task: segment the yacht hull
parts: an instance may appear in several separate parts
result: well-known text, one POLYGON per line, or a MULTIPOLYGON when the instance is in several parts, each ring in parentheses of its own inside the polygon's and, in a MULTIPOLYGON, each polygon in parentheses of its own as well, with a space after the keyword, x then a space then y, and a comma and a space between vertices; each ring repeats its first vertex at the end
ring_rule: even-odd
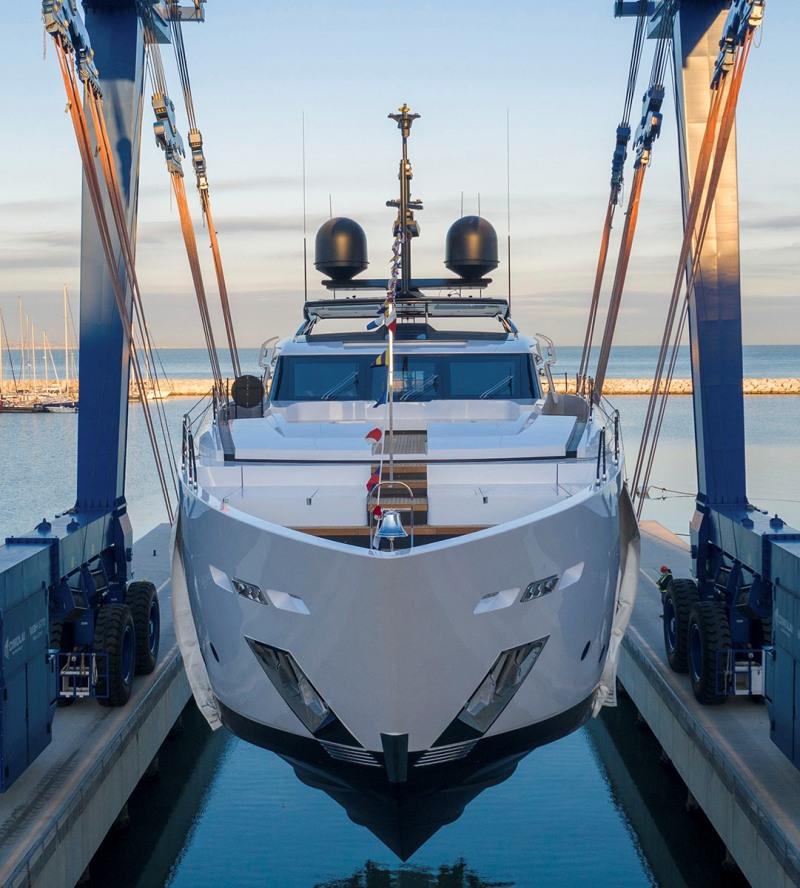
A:
POLYGON ((223 722, 243 738, 273 749, 278 741, 284 755, 292 737, 319 745, 320 751, 358 766, 374 765, 390 772, 390 779, 407 780, 415 768, 448 765, 457 759, 478 755, 493 739, 523 733, 541 746, 579 727, 589 716, 607 659, 615 613, 620 565, 620 475, 540 512, 472 534, 396 553, 375 552, 280 527, 224 505, 203 491, 184 484, 175 544, 198 647, 223 722), (458 716, 505 651, 545 640, 531 670, 486 729, 464 729, 458 716), (258 658, 257 645, 287 653, 329 709, 340 728, 338 735, 307 727, 258 658), (530 582, 557 575, 560 579, 554 590, 533 600, 521 601, 530 582), (232 585, 233 578, 260 587, 265 603, 242 596, 232 585), (387 760, 398 747, 407 761, 393 779, 387 760))

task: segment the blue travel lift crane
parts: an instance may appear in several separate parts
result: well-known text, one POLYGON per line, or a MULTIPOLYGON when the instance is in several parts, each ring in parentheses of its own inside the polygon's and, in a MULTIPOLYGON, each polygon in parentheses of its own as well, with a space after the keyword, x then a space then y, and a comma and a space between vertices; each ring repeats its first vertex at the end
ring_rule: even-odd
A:
MULTIPOLYGON (((737 170, 734 132, 726 156, 694 285, 689 293, 689 324, 698 487, 696 507, 690 526, 693 578, 675 578, 665 570, 660 581, 664 606, 664 635, 667 658, 674 671, 688 672, 696 698, 702 703, 721 703, 730 696, 742 694, 766 697, 773 742, 800 768, 800 533, 748 502, 746 487, 737 170)), ((685 219, 689 201, 691 180, 703 137, 702 123, 708 118, 711 98, 709 83, 729 61, 736 46, 741 44, 750 16, 763 14, 764 0, 662 0, 648 4, 648 36, 656 36, 664 26, 671 28, 674 66, 682 194, 685 219)), ((643 7, 639 0, 616 0, 616 16, 638 15, 643 7)))
MULTIPOLYGON (((7 538, 0 551, 0 792, 6 790, 50 742, 55 703, 92 695, 103 705, 123 705, 129 699, 134 672, 147 673, 155 667, 159 642, 159 606, 155 586, 145 581, 131 581, 132 535, 125 497, 125 477, 130 366, 129 348, 100 242, 99 228, 84 184, 82 211, 79 369, 81 388, 78 421, 77 490, 75 506, 52 519, 44 519, 28 534, 7 538)), ((204 21, 204 0, 188 6, 145 0, 92 0, 86 3, 85 25, 75 0, 48 0, 42 5, 46 26, 64 29, 81 64, 96 67, 107 110, 106 119, 131 240, 135 242, 145 70, 145 38, 169 43, 171 16, 186 21, 204 21)), ((115 239, 116 256, 129 313, 132 296, 122 269, 121 244, 115 239)))

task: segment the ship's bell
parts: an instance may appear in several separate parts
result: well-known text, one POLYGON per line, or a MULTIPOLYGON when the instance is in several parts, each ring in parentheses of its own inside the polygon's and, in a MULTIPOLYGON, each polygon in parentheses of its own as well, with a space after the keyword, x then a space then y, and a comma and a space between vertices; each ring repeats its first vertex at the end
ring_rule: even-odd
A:
POLYGON ((388 539, 399 539, 409 536, 403 527, 399 512, 396 510, 386 510, 383 513, 375 535, 375 540, 388 539))

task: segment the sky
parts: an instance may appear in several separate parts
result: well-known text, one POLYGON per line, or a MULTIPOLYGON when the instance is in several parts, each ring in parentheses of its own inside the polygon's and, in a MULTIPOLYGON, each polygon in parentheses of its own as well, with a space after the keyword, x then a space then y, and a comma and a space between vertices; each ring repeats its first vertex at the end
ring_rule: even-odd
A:
MULTIPOLYGON (((611 0, 563 0, 548 4, 515 0, 446 2, 355 0, 272 3, 208 0, 206 23, 183 26, 198 119, 205 140, 213 204, 240 346, 250 346, 297 329, 303 299, 301 119, 305 115, 309 259, 312 263, 314 232, 330 213, 354 217, 367 231, 372 276, 384 276, 389 254, 393 213, 384 202, 396 196, 399 135, 387 115, 405 101, 423 117, 414 126, 410 149, 414 169, 413 196, 425 202, 414 252, 414 273, 422 277, 443 274, 445 231, 460 214, 462 191, 465 213, 480 209, 506 241, 506 114, 509 118, 514 319, 525 332, 544 332, 565 346, 582 342, 608 188, 610 160, 624 95, 634 20, 613 18, 611 0)), ((38 0, 5 9, 0 97, 0 302, 11 341, 17 338, 17 299, 54 344, 62 340, 61 290, 66 283, 76 309, 79 291, 80 163, 54 53, 44 40, 38 0)), ((800 168, 798 152, 796 33, 800 32, 800 2, 771 0, 759 46, 751 55, 740 102, 738 121, 744 335, 747 344, 800 343, 800 168)), ((199 346, 203 337, 164 159, 149 134, 153 115, 145 106, 137 267, 154 341, 160 347, 199 346)), ((677 152, 673 104, 666 101, 663 132, 646 179, 640 219, 616 341, 622 345, 659 342, 681 240, 677 152)), ((214 277, 191 174, 187 176, 210 302, 217 304, 214 277)), ((183 132, 187 129, 171 47, 163 47, 167 76, 183 132)), ((633 114, 638 117, 654 44, 648 42, 633 114)), ((507 269, 502 263, 489 294, 504 295, 507 269)), ((320 275, 309 266, 310 296, 321 295, 320 275)), ((216 313, 218 343, 224 343, 224 330, 216 313)), ((615 262, 619 222, 611 248, 615 262)))

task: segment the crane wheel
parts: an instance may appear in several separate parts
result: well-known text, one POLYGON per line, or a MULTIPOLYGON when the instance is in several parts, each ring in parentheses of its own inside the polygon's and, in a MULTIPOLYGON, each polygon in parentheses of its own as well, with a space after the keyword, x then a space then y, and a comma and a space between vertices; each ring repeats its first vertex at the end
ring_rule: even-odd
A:
POLYGON ((131 694, 136 658, 136 639, 133 617, 128 604, 114 604, 101 605, 96 619, 93 650, 100 655, 97 659, 98 678, 96 692, 99 704, 106 706, 121 706, 127 703, 131 694))
POLYGON ((757 621, 757 635, 754 642, 762 647, 767 647, 773 645, 773 624, 772 613, 768 617, 764 617, 757 621))
POLYGON ((136 581, 128 584, 125 600, 132 613, 136 637, 136 657, 135 670, 137 674, 143 675, 152 673, 155 668, 158 656, 160 637, 160 605, 155 585, 147 581, 136 581))
POLYGON ((698 599, 698 592, 696 582, 690 579, 670 579, 666 585, 662 594, 663 614, 663 629, 665 649, 668 662, 672 670, 677 673, 687 673, 689 668, 688 657, 688 632, 691 607, 698 599))
POLYGON ((721 602, 699 601, 692 605, 689 618, 688 635, 689 674, 695 698, 702 704, 719 704, 725 702, 731 678, 731 671, 727 661, 731 655, 732 644, 727 612, 721 602))

